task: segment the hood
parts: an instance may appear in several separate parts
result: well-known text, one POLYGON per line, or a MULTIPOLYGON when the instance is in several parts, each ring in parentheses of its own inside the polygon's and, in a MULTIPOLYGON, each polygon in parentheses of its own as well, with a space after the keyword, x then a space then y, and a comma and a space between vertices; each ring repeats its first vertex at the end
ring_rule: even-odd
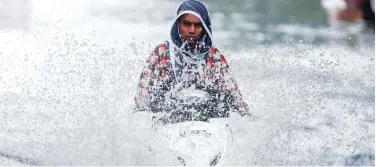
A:
POLYGON ((171 39, 175 47, 181 48, 183 42, 180 36, 179 37, 178 26, 178 18, 183 15, 188 13, 196 16, 200 19, 203 24, 204 30, 205 30, 205 34, 200 40, 200 41, 203 45, 201 52, 207 52, 210 48, 212 45, 212 38, 211 23, 209 14, 208 10, 204 4, 198 0, 184 0, 178 7, 176 11, 176 13, 172 26, 170 34, 171 39))

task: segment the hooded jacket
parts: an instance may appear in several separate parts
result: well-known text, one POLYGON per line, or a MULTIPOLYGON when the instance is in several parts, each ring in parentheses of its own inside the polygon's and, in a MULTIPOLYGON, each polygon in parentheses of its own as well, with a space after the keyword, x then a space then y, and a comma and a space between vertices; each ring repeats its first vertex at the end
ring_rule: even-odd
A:
POLYGON ((153 112, 158 112, 162 110, 160 106, 169 97, 167 93, 182 87, 189 87, 194 86, 198 88, 204 89, 214 93, 228 95, 230 98, 231 107, 239 111, 248 112, 248 109, 243 101, 242 97, 237 84, 234 78, 231 74, 228 64, 225 58, 213 44, 213 40, 209 13, 205 5, 201 2, 197 0, 184 0, 178 7, 175 14, 175 18, 172 25, 170 33, 170 40, 158 45, 149 56, 141 74, 135 99, 136 111, 143 110, 150 110, 153 112), (200 45, 199 53, 192 54, 184 48, 185 44, 179 35, 178 28, 178 21, 179 17, 188 13, 193 14, 199 18, 203 24, 205 32, 199 41, 200 45))

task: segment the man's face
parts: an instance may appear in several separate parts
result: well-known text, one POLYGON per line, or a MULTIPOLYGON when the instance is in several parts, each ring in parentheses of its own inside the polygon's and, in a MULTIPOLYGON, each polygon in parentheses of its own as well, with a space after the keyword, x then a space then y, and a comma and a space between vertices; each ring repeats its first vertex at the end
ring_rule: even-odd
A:
POLYGON ((188 42, 188 45, 196 44, 197 41, 201 38, 204 33, 204 29, 203 24, 199 18, 192 14, 185 14, 180 17, 178 25, 179 29, 180 35, 183 40, 188 42))

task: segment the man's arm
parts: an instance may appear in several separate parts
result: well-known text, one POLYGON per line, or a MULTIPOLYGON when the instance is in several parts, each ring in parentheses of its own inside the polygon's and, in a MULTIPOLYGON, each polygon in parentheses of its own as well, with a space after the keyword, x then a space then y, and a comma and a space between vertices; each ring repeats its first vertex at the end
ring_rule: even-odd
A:
POLYGON ((235 78, 234 77, 231 73, 229 66, 224 56, 217 50, 216 49, 216 53, 217 57, 220 57, 220 62, 219 60, 220 65, 220 69, 221 81, 219 82, 222 82, 221 86, 224 92, 229 94, 232 98, 232 104, 239 113, 239 114, 243 115, 247 115, 249 111, 248 105, 244 101, 235 78))
POLYGON ((152 98, 153 87, 154 79, 156 78, 156 74, 154 72, 155 64, 157 63, 158 59, 158 48, 155 48, 152 52, 147 59, 146 63, 143 68, 140 78, 139 83, 138 81, 137 93, 135 97, 135 111, 139 111, 150 110, 150 102, 152 98))

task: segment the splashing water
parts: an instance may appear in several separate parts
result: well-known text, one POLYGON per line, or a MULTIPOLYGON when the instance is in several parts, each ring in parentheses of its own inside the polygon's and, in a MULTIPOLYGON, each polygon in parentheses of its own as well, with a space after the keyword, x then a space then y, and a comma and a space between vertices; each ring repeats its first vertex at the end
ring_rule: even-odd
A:
MULTIPOLYGON (((141 2, 113 1, 105 3, 101 1, 46 1, 32 0, 30 4, 30 25, 29 29, 5 28, 0 30, 1 47, 0 56, 0 127, 0 165, 30 164, 47 165, 178 165, 182 164, 169 150, 166 146, 158 144, 162 140, 154 130, 149 116, 132 114, 133 99, 140 72, 151 49, 167 37, 170 25, 165 20, 170 18, 178 2, 145 0, 141 2), (152 10, 152 14, 140 12, 152 10)), ((229 149, 226 165, 374 165, 374 67, 374 48, 368 45, 361 45, 354 48, 343 45, 315 45, 292 42, 288 44, 261 45, 251 48, 240 46, 236 49, 227 49, 222 50, 228 59, 232 73, 236 78, 245 99, 250 106, 252 114, 252 119, 235 116, 228 119, 233 131, 233 144, 229 149)), ((216 44, 219 48, 228 45, 227 37, 237 35, 232 31, 225 31, 219 26, 214 30, 216 44)), ((295 28, 289 27, 289 32, 302 27, 295 28)), ((215 11, 212 16, 220 16, 215 11)))

